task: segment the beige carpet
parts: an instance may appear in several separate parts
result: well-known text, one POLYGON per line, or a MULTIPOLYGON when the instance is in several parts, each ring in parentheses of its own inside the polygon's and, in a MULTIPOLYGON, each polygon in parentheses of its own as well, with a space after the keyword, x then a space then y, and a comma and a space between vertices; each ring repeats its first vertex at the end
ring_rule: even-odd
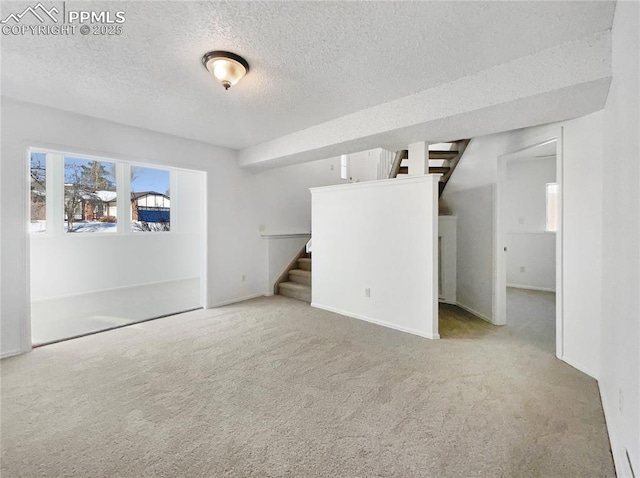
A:
POLYGON ((561 362, 515 327, 494 327, 446 305, 441 312, 442 341, 431 341, 316 309, 292 299, 275 297, 258 299, 220 309, 193 312, 40 348, 29 354, 2 361, 2 477, 68 476, 91 477, 475 477, 590 477, 615 476, 596 381, 561 362))

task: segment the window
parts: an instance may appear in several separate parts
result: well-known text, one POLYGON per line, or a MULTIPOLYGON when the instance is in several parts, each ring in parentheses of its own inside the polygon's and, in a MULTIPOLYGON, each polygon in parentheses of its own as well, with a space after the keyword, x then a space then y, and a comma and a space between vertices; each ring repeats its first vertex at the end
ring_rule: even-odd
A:
POLYGON ((557 232, 558 220, 558 203, 557 199, 558 189, 557 183, 547 183, 546 188, 546 225, 545 230, 548 232, 557 232))
POLYGON ((29 205, 30 211, 29 232, 33 234, 44 233, 51 235, 91 233, 110 233, 129 234, 133 232, 171 231, 171 196, 172 172, 168 169, 138 166, 123 162, 83 157, 79 155, 30 150, 29 154, 30 182, 30 194, 29 205))
POLYGON ((340 175, 341 179, 349 179, 348 167, 349 165, 348 155, 341 155, 340 162, 340 175))
POLYGON ((29 229, 31 233, 41 233, 46 231, 46 157, 45 153, 38 153, 32 152, 30 156, 30 225, 29 229))
POLYGON ((161 169, 133 166, 131 170, 130 184, 131 188, 131 230, 135 232, 162 231, 169 231, 171 223, 170 196, 170 171, 161 169))
POLYGON ((115 163, 111 162, 64 157, 64 225, 66 233, 109 232, 115 232, 117 221, 115 163))

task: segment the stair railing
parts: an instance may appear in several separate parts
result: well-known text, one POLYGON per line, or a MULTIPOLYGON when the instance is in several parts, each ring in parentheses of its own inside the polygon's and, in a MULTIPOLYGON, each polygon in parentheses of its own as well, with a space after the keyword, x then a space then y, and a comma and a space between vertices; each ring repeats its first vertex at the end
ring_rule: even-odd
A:
POLYGON ((408 158, 408 150, 400 150, 396 152, 394 160, 389 175, 389 179, 396 178, 400 170, 401 164, 403 160, 408 158))

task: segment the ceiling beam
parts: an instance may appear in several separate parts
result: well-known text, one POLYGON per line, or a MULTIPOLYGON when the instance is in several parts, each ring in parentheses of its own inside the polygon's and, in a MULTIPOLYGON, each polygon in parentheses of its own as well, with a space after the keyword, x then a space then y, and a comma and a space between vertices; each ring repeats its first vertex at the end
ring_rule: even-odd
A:
POLYGON ((261 169, 315 160, 380 147, 392 150, 406 149, 407 144, 418 141, 443 142, 567 119, 597 111, 603 107, 611 78, 611 35, 608 30, 581 40, 563 44, 424 91, 347 115, 240 151, 239 166, 261 169))

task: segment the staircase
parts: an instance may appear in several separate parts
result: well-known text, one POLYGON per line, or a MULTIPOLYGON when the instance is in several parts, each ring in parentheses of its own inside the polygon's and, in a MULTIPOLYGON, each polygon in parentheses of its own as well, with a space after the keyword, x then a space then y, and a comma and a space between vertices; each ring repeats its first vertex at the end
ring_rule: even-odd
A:
POLYGON ((278 281, 275 293, 281 295, 311 303, 311 255, 303 251, 298 258, 292 264, 281 278, 282 282, 278 281))
MULTIPOLYGON (((461 158, 470 140, 465 139, 451 142, 451 150, 429 150, 429 174, 442 174, 439 185, 439 195, 441 195, 454 170, 461 158)), ((396 152, 395 158, 390 171, 389 178, 394 178, 407 176, 409 172, 409 168, 405 161, 408 160, 408 150, 401 150, 396 152)))

